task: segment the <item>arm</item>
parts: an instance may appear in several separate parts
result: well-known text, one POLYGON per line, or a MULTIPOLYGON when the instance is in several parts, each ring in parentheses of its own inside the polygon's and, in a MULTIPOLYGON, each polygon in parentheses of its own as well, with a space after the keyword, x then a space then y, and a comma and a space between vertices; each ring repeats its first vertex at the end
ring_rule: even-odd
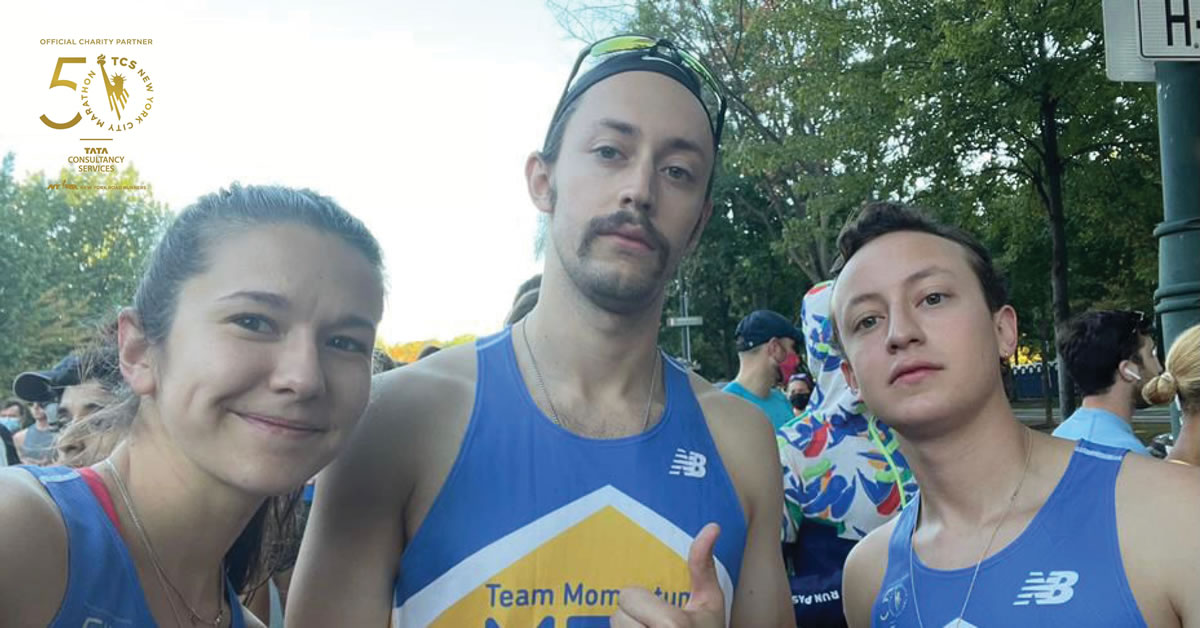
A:
POLYGON ((847 557, 843 572, 842 595, 844 614, 850 628, 870 628, 872 609, 879 592, 886 571, 887 553, 887 544, 898 518, 894 518, 888 523, 873 531, 853 548, 847 557))
POLYGON ((67 542, 65 526, 53 501, 32 475, 20 469, 0 470, 0 550, 0 599, 0 627, 40 626, 49 625, 60 607, 67 583, 67 542))
POLYGON ((1147 625, 1178 625, 1187 628, 1200 627, 1200 569, 1200 470, 1186 466, 1166 464, 1137 456, 1126 456, 1116 485, 1116 509, 1119 544, 1128 582, 1147 625))
POLYGON ((377 391, 344 451, 318 475, 314 502, 298 557, 286 612, 289 626, 386 626, 390 620, 393 586, 403 545, 403 508, 407 492, 400 476, 398 444, 404 442, 397 416, 399 405, 389 402, 395 396, 396 380, 385 375, 375 378, 373 386, 377 391))
POLYGON ((736 452, 722 449, 722 456, 736 472, 731 471, 738 479, 738 489, 747 505, 747 538, 739 580, 732 605, 732 626, 795 626, 795 620, 782 555, 780 539, 780 523, 783 517, 782 473, 774 430, 758 409, 739 399, 731 399, 740 408, 731 414, 733 421, 740 423, 740 436, 736 452))
POLYGON ((372 382, 372 400, 346 448, 317 478, 314 503, 292 580, 287 607, 289 626, 382 626, 390 622, 396 580, 405 543, 420 524, 426 498, 431 504, 457 453, 474 400, 475 345, 459 345, 404 368, 378 375, 372 382))

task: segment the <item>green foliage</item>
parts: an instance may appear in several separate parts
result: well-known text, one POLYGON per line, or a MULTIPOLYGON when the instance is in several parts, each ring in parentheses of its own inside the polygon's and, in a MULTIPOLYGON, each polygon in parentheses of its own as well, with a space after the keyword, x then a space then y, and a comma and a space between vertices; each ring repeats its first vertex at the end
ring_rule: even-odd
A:
MULTIPOLYGON (((782 313, 795 313, 803 288, 830 275, 837 233, 856 207, 870 199, 909 200, 981 237, 1008 276, 1024 342, 1038 351, 1052 347, 1055 322, 1067 312, 1103 307, 1149 307, 1157 278, 1157 245, 1151 234, 1162 213, 1153 88, 1110 82, 1104 74, 1101 9, 1097 0, 839 0, 834 2, 759 0, 634 0, 627 3, 557 3, 561 23, 587 39, 630 30, 662 35, 701 55, 728 89, 731 103, 721 170, 714 195, 716 214, 693 260, 686 265, 692 313, 706 316, 706 325, 693 335, 694 351, 709 377, 728 377, 732 326, 748 308, 770 304, 782 313), (1062 234, 1056 259, 1055 230, 1062 234)), ((671 330, 663 338, 669 348, 679 331, 671 330)))
POLYGON ((40 172, 19 183, 13 176, 13 154, 7 155, 0 170, 0 336, 0 382, 10 382, 21 370, 49 367, 70 350, 91 338, 98 326, 113 316, 119 306, 130 303, 146 257, 168 215, 164 207, 154 201, 148 191, 114 189, 96 190, 90 186, 138 186, 137 172, 131 167, 117 173, 81 175, 64 170, 56 181, 48 181, 40 172), (52 190, 51 183, 64 186, 52 190))

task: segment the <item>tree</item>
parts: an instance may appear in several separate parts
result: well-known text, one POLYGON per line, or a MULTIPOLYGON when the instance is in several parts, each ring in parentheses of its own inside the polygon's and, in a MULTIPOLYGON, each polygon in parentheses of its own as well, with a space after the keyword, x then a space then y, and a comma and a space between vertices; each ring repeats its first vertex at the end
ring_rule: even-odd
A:
MULTIPOLYGON (((897 134, 910 149, 902 162, 910 188, 946 185, 966 177, 986 184, 996 181, 1013 189, 1026 186, 1040 202, 1049 228, 1051 308, 1056 326, 1066 321, 1071 311, 1068 218, 1070 179, 1085 173, 1091 163, 1114 158, 1121 160, 1152 152, 1155 139, 1153 105, 1145 91, 1114 84, 1104 76, 1101 13, 1096 3, 1073 0, 949 0, 931 3, 912 0, 876 0, 879 21, 890 42, 884 53, 886 90, 898 94, 906 104, 897 134)), ((1064 417, 1074 408, 1074 393, 1064 369, 1059 369, 1060 408, 1064 417)))
POLYGON ((13 176, 13 154, 8 154, 0 171, 0 316, 0 381, 10 382, 22 370, 46 368, 91 337, 102 322, 112 317, 119 306, 130 303, 146 257, 168 215, 164 207, 152 199, 151 193, 127 188, 139 186, 138 173, 131 167, 116 173, 82 175, 64 170, 53 184, 40 172, 19 183, 13 176))

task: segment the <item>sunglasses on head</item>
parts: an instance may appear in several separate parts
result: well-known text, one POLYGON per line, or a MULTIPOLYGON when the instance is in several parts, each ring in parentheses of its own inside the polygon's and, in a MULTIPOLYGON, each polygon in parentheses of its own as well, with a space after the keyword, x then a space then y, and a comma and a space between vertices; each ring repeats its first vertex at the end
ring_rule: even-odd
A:
MULTIPOLYGON (((708 116, 714 139, 714 147, 719 146, 726 112, 726 102, 719 83, 699 58, 692 53, 677 47, 669 40, 638 35, 618 35, 597 41, 583 50, 577 58, 555 111, 552 121, 557 121, 570 90, 578 78, 613 54, 641 51, 672 62, 696 75, 701 86, 701 102, 708 116), (586 62, 591 65, 581 74, 580 69, 586 62)), ((544 145, 549 143, 549 133, 544 145)))

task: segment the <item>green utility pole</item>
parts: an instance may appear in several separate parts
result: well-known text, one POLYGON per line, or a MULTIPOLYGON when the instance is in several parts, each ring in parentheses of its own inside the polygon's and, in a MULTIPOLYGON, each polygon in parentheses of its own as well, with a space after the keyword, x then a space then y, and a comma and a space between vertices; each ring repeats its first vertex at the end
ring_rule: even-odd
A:
MULTIPOLYGON (((1160 317, 1164 348, 1168 350, 1177 336, 1192 325, 1200 324, 1200 62, 1159 61, 1155 63, 1164 207, 1164 221, 1153 231, 1159 242, 1159 287, 1155 294, 1155 310, 1160 317)), ((1171 415, 1172 431, 1177 434, 1180 420, 1178 407, 1172 405, 1171 415)))

